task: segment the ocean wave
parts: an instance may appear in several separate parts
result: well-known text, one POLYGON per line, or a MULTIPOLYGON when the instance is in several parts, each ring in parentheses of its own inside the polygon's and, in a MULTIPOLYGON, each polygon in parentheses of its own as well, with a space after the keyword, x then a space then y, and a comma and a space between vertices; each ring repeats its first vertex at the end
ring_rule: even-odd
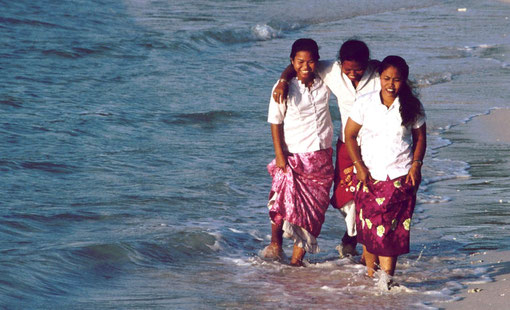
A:
POLYGON ((169 119, 164 119, 163 122, 173 125, 192 125, 197 124, 203 126, 209 126, 213 125, 217 123, 222 123, 227 120, 234 118, 240 117, 239 112, 219 110, 221 111, 215 111, 195 113, 184 113, 172 115, 169 119))
MULTIPOLYGON (((391 0, 381 0, 375 6, 372 0, 348 1, 324 0, 313 3, 303 0, 298 0, 290 4, 286 2, 257 3, 251 4, 250 11, 244 19, 239 19, 239 12, 222 2, 211 4, 206 15, 197 6, 195 15, 180 17, 171 16, 163 18, 159 15, 155 17, 154 11, 162 10, 157 3, 133 7, 131 12, 137 16, 137 21, 146 27, 161 33, 171 33, 171 43, 167 45, 170 49, 183 52, 197 49, 202 50, 207 47, 273 40, 314 25, 323 24, 328 24, 361 16, 369 16, 387 12, 417 9, 435 5, 440 2, 436 0, 415 1, 391 0), (193 22, 201 26, 196 28, 182 28, 178 29, 173 27, 177 18, 179 23, 188 23, 193 22), (157 23, 153 19, 159 18, 157 23)), ((196 4, 190 3, 189 10, 196 4)))
POLYGON ((427 178, 423 180, 425 185, 441 181, 454 179, 461 178, 467 178, 471 177, 469 172, 470 166, 468 163, 462 161, 447 159, 442 159, 434 158, 429 160, 427 164, 427 171, 427 178))
POLYGON ((75 47, 68 49, 52 49, 42 50, 42 54, 49 57, 53 56, 72 59, 81 58, 92 55, 96 55, 101 54, 107 51, 111 51, 112 49, 106 46, 102 45, 97 45, 99 46, 89 48, 81 47, 75 47))
POLYGON ((0 17, 0 24, 6 24, 19 25, 19 24, 35 26, 45 27, 52 28, 58 28, 67 29, 67 28, 60 25, 55 24, 36 20, 26 19, 20 19, 12 18, 0 17))
POLYGON ((491 57, 494 55, 498 55, 506 51, 506 47, 502 45, 496 44, 495 45, 489 44, 479 44, 481 45, 471 46, 465 46, 461 48, 457 49, 462 52, 463 52, 465 56, 477 57, 486 58, 491 57))
POLYGON ((197 259, 200 257, 211 255, 215 253, 220 249, 218 236, 209 232, 198 229, 199 230, 183 230, 172 233, 156 242, 143 242, 135 245, 138 255, 143 259, 139 262, 143 261, 150 264, 157 263, 175 263, 179 262, 186 263, 191 259, 197 259))
POLYGON ((23 100, 7 95, 5 97, 0 99, 0 105, 6 105, 11 106, 17 108, 19 108, 23 106, 23 100))
POLYGON ((266 24, 258 24, 251 27, 247 27, 239 29, 219 29, 207 30, 191 35, 190 39, 195 42, 202 42, 210 45, 211 43, 216 42, 228 45, 232 44, 252 42, 261 41, 265 41, 280 37, 282 36, 281 31, 273 28, 266 24))
POLYGON ((441 72, 439 73, 433 73, 420 77, 416 78, 415 85, 418 87, 423 87, 435 85, 445 83, 452 81, 454 75, 450 72, 441 72))
POLYGON ((75 167, 71 165, 54 163, 50 162, 32 162, 28 161, 26 162, 22 162, 20 165, 22 168, 34 170, 38 170, 52 173, 65 174, 72 173, 76 171, 76 167, 75 167))

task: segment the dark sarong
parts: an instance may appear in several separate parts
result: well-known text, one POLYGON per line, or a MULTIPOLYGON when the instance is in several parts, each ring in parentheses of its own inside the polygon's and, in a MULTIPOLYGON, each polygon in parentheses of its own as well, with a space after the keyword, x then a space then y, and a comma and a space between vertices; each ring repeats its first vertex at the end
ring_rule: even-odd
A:
POLYGON ((358 242, 364 245, 370 253, 381 256, 397 256, 403 254, 409 253, 410 233, 411 221, 416 201, 416 196, 414 187, 410 184, 405 183, 406 175, 392 180, 380 181, 376 181, 364 186, 356 180, 357 185, 355 196, 356 212, 357 238, 358 242))

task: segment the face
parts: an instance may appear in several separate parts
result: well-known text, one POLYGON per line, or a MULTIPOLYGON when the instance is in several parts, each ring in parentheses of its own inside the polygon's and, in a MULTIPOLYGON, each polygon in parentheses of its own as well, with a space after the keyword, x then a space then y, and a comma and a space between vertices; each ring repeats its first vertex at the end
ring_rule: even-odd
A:
POLYGON ((309 51, 298 51, 293 59, 290 60, 297 74, 297 78, 303 82, 310 81, 314 76, 314 72, 316 67, 317 61, 309 51))
POLYGON ((342 74, 343 72, 351 81, 355 82, 359 82, 361 79, 365 71, 366 67, 364 66, 359 62, 351 60, 346 60, 341 63, 342 74))
POLYGON ((386 96, 396 98, 401 87, 404 82, 399 71, 396 67, 390 66, 383 71, 380 76, 381 84, 381 91, 383 96, 386 96))

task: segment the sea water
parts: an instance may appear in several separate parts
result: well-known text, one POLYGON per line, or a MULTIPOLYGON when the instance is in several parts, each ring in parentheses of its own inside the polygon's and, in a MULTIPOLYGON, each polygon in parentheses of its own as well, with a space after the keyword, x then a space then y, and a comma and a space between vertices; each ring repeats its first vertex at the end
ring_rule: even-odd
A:
MULTIPOLYGON (((391 309, 430 308, 433 303, 452 300, 464 281, 489 281, 486 268, 467 263, 471 253, 510 248, 509 145, 475 140, 467 129, 478 116, 510 107, 510 47, 509 32, 510 4, 506 1, 373 0, 273 1, 124 0, 14 1, 0 0, 0 174, 0 309, 263 309, 267 308, 360 309, 391 309), (380 289, 355 260, 339 259, 335 249, 345 230, 341 214, 330 207, 319 241, 322 252, 306 256, 306 268, 292 268, 284 263, 266 262, 259 255, 271 238, 266 204, 271 181, 265 167, 274 157, 266 116, 271 88, 288 62, 292 41, 308 36, 319 42, 321 59, 335 59, 341 42, 353 37, 366 41, 375 60, 394 53, 407 59, 427 113, 428 147, 412 230, 411 253, 400 257, 395 279, 401 286, 388 292, 380 289)), ((340 118, 334 98, 330 104, 337 132, 340 118)), ((290 242, 286 242, 285 253, 291 254, 290 242)))

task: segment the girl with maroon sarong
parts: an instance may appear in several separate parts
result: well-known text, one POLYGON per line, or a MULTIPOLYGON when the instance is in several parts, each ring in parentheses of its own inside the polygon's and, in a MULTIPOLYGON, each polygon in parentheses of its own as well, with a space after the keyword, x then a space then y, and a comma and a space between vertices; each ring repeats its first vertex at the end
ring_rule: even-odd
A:
POLYGON ((293 43, 290 57, 291 63, 297 73, 297 77, 289 81, 289 98, 286 104, 278 104, 272 97, 269 105, 268 120, 271 125, 271 129, 276 158, 268 166, 268 171, 273 179, 268 207, 271 220, 272 234, 270 245, 265 248, 263 255, 267 258, 282 259, 282 237, 291 238, 294 242, 291 266, 302 266, 302 260, 306 252, 315 253, 319 251, 316 239, 319 235, 329 203, 329 193, 333 181, 334 171, 332 160, 332 148, 333 128, 328 105, 330 90, 315 74, 316 65, 319 59, 318 47, 315 41, 308 39, 300 39, 293 43))
POLYGON ((377 265, 390 276, 394 275, 398 256, 409 252, 410 226, 416 200, 416 193, 421 180, 421 167, 426 148, 426 132, 425 115, 422 104, 413 93, 408 81, 409 69, 404 59, 398 56, 388 56, 382 62, 379 70, 382 89, 359 98, 350 115, 345 131, 347 149, 356 169, 356 180, 357 184, 355 194, 357 236, 358 242, 363 245, 364 255, 368 275, 372 278, 377 265), (357 142, 358 134, 360 138, 360 147, 357 142))

